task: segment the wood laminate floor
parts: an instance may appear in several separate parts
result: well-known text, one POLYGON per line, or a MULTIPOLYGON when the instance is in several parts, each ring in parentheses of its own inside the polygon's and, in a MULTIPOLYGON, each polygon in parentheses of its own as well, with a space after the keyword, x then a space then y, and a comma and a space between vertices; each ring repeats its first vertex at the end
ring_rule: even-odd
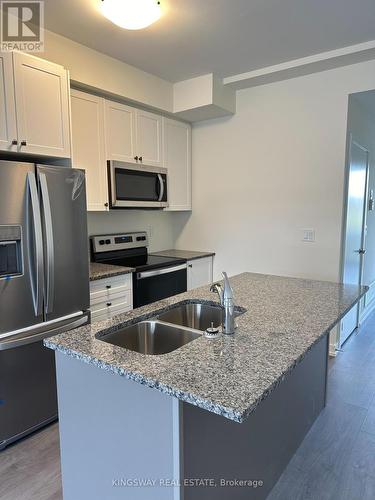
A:
MULTIPOLYGON (((330 364, 327 406, 317 420, 271 493, 267 500, 375 500, 375 312, 361 327, 357 335, 352 336, 339 354, 330 364)), ((62 500, 61 478, 60 474, 58 424, 53 424, 44 429, 0 452, 0 500, 62 500)))
POLYGON ((62 500, 62 496, 58 424, 54 423, 39 431, 10 446, 0 453, 0 500, 62 500))

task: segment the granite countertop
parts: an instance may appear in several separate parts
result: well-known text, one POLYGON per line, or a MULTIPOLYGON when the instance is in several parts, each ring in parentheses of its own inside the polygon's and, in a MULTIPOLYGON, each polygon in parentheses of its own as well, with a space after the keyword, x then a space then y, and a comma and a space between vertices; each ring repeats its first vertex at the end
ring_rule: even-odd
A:
POLYGON ((166 250, 157 252, 152 252, 153 255, 158 255, 162 256, 180 258, 188 260, 192 260, 211 256, 213 256, 216 254, 213 252, 203 252, 184 250, 168 249, 170 250, 166 250))
POLYGON ((215 303, 216 297, 206 286, 142 307, 108 320, 81 327, 75 330, 49 338, 44 341, 46 346, 82 361, 125 377, 202 408, 241 423, 298 364, 312 347, 335 325, 366 291, 366 287, 248 273, 244 273, 231 278, 236 304, 248 310, 237 318, 238 328, 235 335, 208 340, 203 336, 170 353, 157 356, 139 354, 101 341, 96 337, 157 314, 179 302, 203 301, 207 303, 215 303))
POLYGON ((102 279, 112 277, 129 273, 133 272, 135 270, 133 268, 114 265, 110 265, 90 262, 90 269, 89 271, 90 281, 93 281, 102 279))

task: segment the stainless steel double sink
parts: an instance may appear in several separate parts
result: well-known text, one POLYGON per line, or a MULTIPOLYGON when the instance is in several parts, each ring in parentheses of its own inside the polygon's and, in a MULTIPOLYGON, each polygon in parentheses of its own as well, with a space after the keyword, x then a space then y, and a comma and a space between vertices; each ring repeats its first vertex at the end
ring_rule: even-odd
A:
POLYGON ((222 307, 199 303, 189 303, 181 305, 178 304, 174 307, 164 312, 149 320, 140 322, 123 328, 103 336, 97 337, 102 341, 134 351, 142 354, 153 355, 159 355, 171 352, 200 337, 205 330, 212 325, 218 328, 222 322, 222 307))

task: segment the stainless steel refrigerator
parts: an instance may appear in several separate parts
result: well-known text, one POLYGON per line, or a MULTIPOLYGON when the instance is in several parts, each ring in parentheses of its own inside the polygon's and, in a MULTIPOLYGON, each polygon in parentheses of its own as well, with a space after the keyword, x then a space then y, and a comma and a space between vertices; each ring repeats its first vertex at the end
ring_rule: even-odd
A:
POLYGON ((0 161, 0 450, 17 439, 56 419, 57 406, 54 356, 52 351, 43 347, 43 338, 80 326, 88 322, 89 288, 85 181, 83 171, 64 167, 57 167, 5 161, 0 161))

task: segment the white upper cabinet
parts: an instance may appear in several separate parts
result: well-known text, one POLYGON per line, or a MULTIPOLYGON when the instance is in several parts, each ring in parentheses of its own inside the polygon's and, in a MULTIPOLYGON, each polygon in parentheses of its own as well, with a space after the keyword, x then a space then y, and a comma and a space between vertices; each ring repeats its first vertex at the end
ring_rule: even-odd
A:
POLYGON ((69 84, 68 73, 63 67, 29 55, 17 52, 13 54, 14 83, 15 93, 17 126, 18 152, 61 157, 71 157, 70 138, 69 99, 69 84))
POLYGON ((108 193, 106 159, 104 129, 104 99, 87 93, 75 90, 71 90, 71 104, 73 167, 84 169, 86 173, 86 181, 87 207, 89 211, 104 211, 108 210, 108 193))
POLYGON ((136 158, 136 109, 126 105, 107 100, 105 102, 105 128, 106 146, 108 157, 107 159, 135 163, 137 162, 136 158))
POLYGON ((16 117, 14 91, 13 76, 12 53, 0 53, 0 150, 5 151, 17 151, 17 136, 16 117))
POLYGON ((162 116, 142 110, 137 110, 136 120, 137 140, 137 153, 139 162, 147 165, 159 167, 163 166, 162 135, 162 116))
POLYGON ((153 166, 162 166, 163 162, 162 153, 162 117, 156 114, 141 110, 119 103, 107 100, 105 102, 105 126, 106 146, 108 159, 148 165, 153 166))
POLYGON ((163 118, 164 165, 168 170, 168 190, 169 206, 167 210, 183 211, 183 210, 192 210, 191 162, 191 125, 167 118, 163 118))

